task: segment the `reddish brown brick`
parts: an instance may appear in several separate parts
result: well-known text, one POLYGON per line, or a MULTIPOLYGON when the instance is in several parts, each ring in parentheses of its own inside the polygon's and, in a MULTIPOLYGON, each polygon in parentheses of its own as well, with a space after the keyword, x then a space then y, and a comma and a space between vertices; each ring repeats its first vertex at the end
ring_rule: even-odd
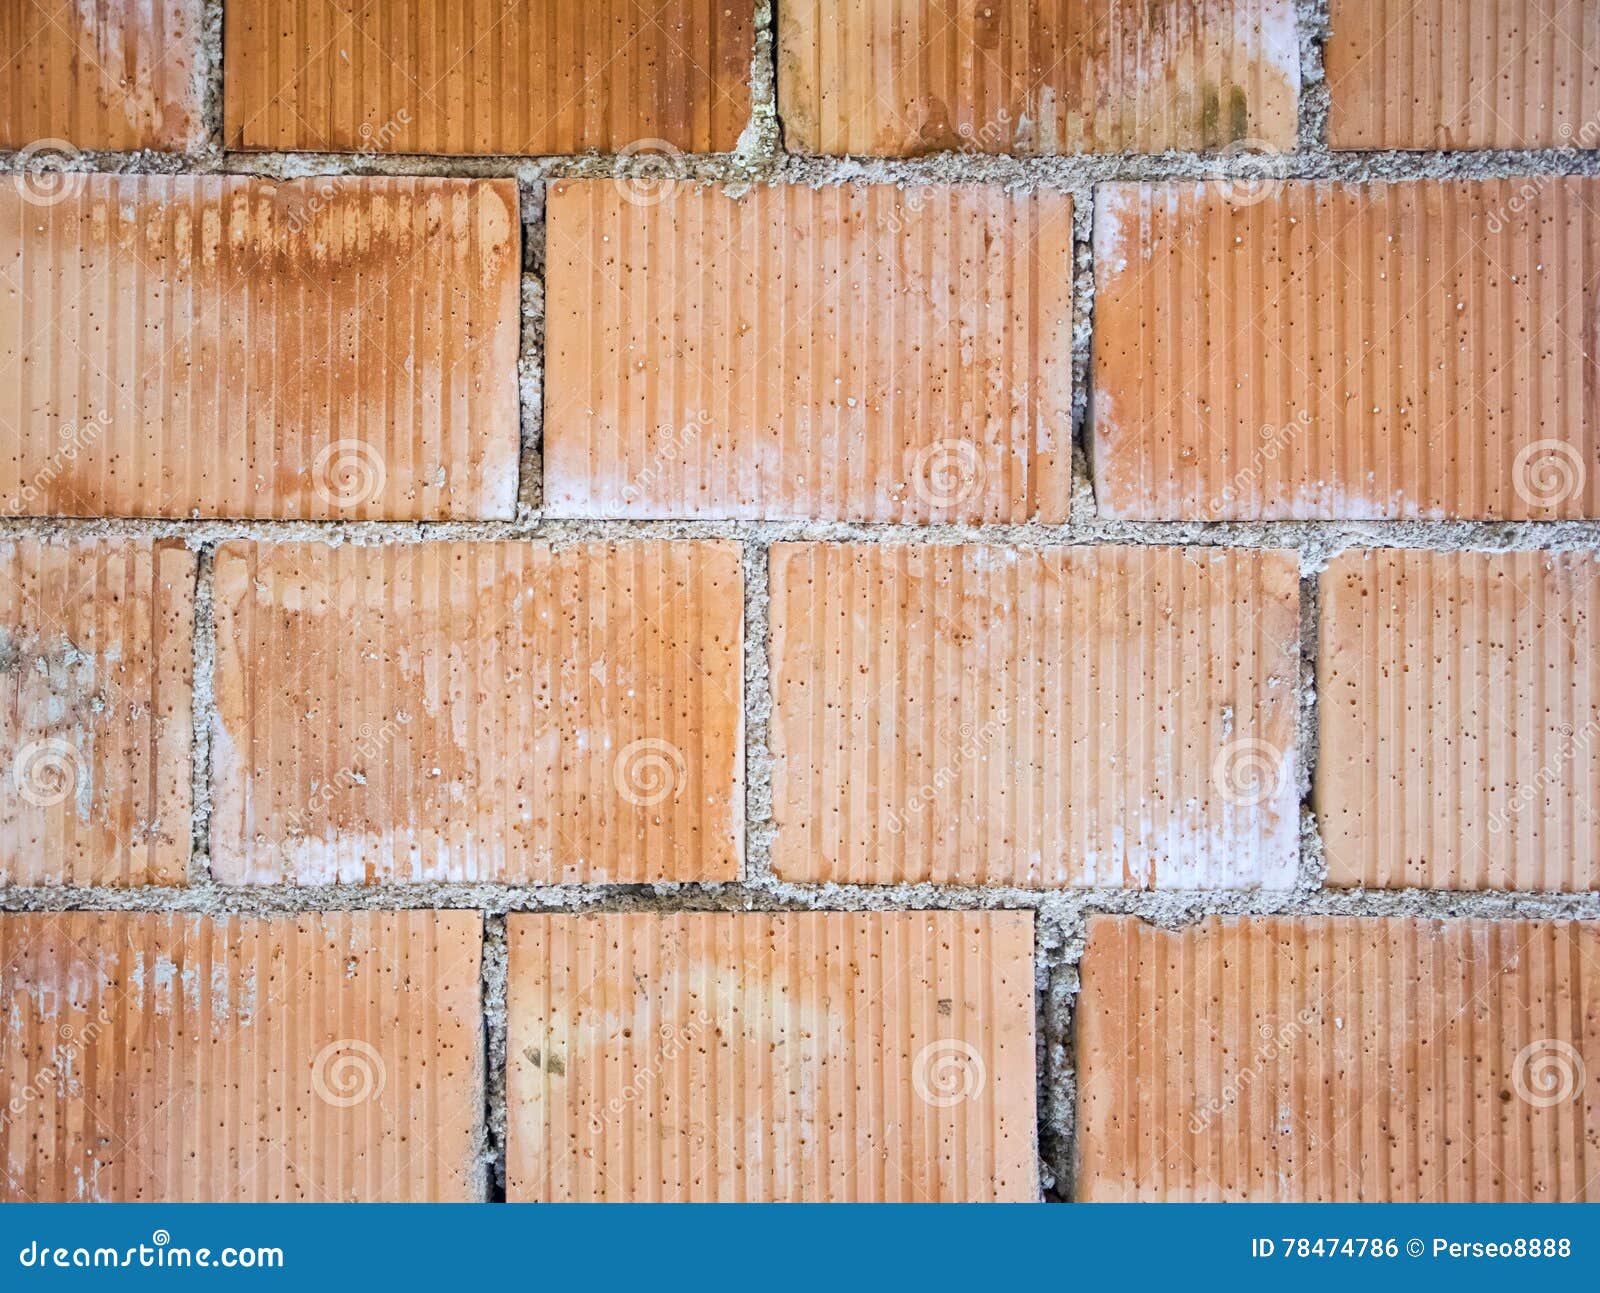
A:
MULTIPOLYGON (((11 0, 0 9, 0 46, 6 53, 0 68, 0 147, 70 158, 74 150, 185 150, 203 138, 199 61, 203 14, 202 0, 162 0, 158 3, 133 4, 123 0, 11 0)), ((37 197, 46 198, 58 190, 56 180, 18 181, 37 197)))
POLYGON ((1324 60, 1330 94, 1329 143, 1334 148, 1451 149, 1593 147, 1600 143, 1600 27, 1592 4, 1550 0, 1330 0, 1331 29, 1324 60))
POLYGON ((0 185, 0 492, 25 515, 434 519, 510 517, 517 493, 519 231, 515 185, 510 181, 336 177, 279 184, 240 176, 70 176, 45 205, 25 190, 0 185))
POLYGON ((1108 546, 1037 551, 985 546, 778 544, 771 554, 775 871, 794 881, 1224 888, 1292 885, 1299 861, 1295 748, 1299 649, 1298 568, 1293 552, 1108 546))
POLYGON ((508 1198, 523 1201, 1027 1201, 1037 1199, 1032 913, 886 913, 515 915, 509 918, 508 1198))
POLYGON ((0 744, 7 756, 0 770, 0 885, 135 885, 184 883, 190 847, 191 668, 196 557, 176 543, 129 540, 47 540, 19 536, 0 543, 0 744))
POLYGON ((644 192, 610 181, 562 181, 552 186, 548 204, 548 381, 545 434, 546 501, 556 514, 593 516, 810 517, 884 521, 1065 521, 1070 489, 1071 433, 1072 226, 1070 197, 1055 192, 1011 193, 997 186, 759 185, 737 199, 706 185, 668 184, 644 192))
POLYGON ((232 148, 406 153, 525 154, 643 151, 650 154, 732 151, 750 117, 755 0, 590 0, 496 0, 491 4, 462 4, 455 0, 390 0, 352 5, 344 0, 229 0, 224 31, 225 132, 232 148))
POLYGON ((1152 520, 1391 518, 1553 519, 1600 516, 1600 467, 1590 335, 1600 277, 1595 179, 1543 177, 1482 182, 1125 184, 1097 189, 1095 226, 1096 300, 1091 414, 1096 495, 1102 515, 1152 520))
POLYGON ((481 916, 475 912, 410 911, 393 913, 337 912, 255 918, 125 912, 0 915, 0 994, 10 1023, 0 1031, 0 1093, 7 1097, 0 1151, 0 1199, 7 1201, 468 1201, 482 1197, 483 1058, 480 1013, 481 916))
POLYGON ((928 5, 922 0, 794 0, 778 5, 779 105, 788 145, 800 152, 902 155, 943 150, 991 153, 1151 152, 1216 149, 1228 145, 1285 151, 1295 146, 1300 55, 1292 0, 1160 0, 1135 6, 1108 0, 988 0, 982 5, 928 5))
POLYGON ((595 544, 554 551, 546 544, 513 541, 422 543, 379 547, 229 542, 215 557, 217 658, 212 870, 224 883, 309 883, 450 880, 568 883, 733 880, 739 877, 742 841, 742 582, 739 546, 727 542, 595 544))
POLYGON ((1600 884, 1600 559, 1578 552, 1431 552, 1382 549, 1351 551, 1333 559, 1323 575, 1319 679, 1321 743, 1316 798, 1330 884, 1392 888, 1590 890, 1600 884))
POLYGON ((1593 1167, 1600 1122, 1592 1075, 1600 1061, 1600 927, 1593 923, 1316 917, 1220 919, 1166 931, 1127 917, 1091 920, 1077 1016, 1079 1199, 1090 1200, 1501 1202, 1595 1200, 1600 1189, 1593 1167))

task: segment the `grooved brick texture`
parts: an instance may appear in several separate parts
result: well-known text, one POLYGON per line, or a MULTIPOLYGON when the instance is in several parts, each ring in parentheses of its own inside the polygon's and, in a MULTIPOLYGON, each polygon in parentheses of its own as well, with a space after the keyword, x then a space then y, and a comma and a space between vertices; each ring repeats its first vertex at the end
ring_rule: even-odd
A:
POLYGON ((754 187, 737 199, 714 187, 660 181, 646 191, 613 181, 558 181, 548 199, 548 379, 544 444, 547 506, 559 516, 815 518, 869 521, 1065 521, 1071 488, 1072 200, 1062 192, 1009 193, 996 186, 791 185, 754 187))
POLYGON ((754 51, 753 0, 460 0, 227 0, 224 57, 225 137, 234 148, 389 153, 506 154, 729 152, 735 147, 751 113, 750 74, 754 51))
POLYGON ((922 0, 795 0, 778 5, 778 104, 789 148, 806 153, 904 155, 935 151, 1030 154, 1218 149, 1234 143, 1286 152, 1295 145, 1300 54, 1292 0, 1159 0, 1135 6, 1108 0, 986 0, 982 3, 929 4, 922 0))
POLYGON ((777 544, 771 554, 775 872, 784 879, 809 882, 1069 885, 1182 888, 1288 887, 1298 863, 1298 799, 1295 762, 1299 643, 1298 566, 1293 552, 1108 546, 1031 551, 999 546, 777 544))
POLYGON ((509 916, 507 1196, 514 1201, 1030 1201, 1036 1199, 1033 956, 1031 912, 928 912, 515 915, 509 916))
POLYGON ((510 181, 339 177, 278 183, 246 177, 71 175, 55 201, 44 206, 6 185, 0 191, 0 493, 23 515, 357 519, 438 519, 512 516, 517 488, 519 233, 515 185, 510 181))
POLYGON ((1159 930, 1132 918, 1095 918, 1090 924, 1078 1016, 1078 1198, 1085 1200, 1500 1202, 1593 1200, 1600 1191, 1600 1097, 1591 1078, 1600 1062, 1600 927, 1593 923, 1321 917, 1208 919, 1178 930, 1159 930))
POLYGON ((742 580, 739 547, 727 542, 649 542, 552 548, 529 542, 441 542, 377 547, 236 541, 221 545, 215 559, 216 668, 211 866, 222 883, 360 883, 449 880, 513 883, 635 883, 739 878, 742 841, 742 580))
POLYGON ((0 885, 132 885, 184 883, 190 848, 191 663, 196 558, 178 543, 135 540, 44 540, 18 535, 0 542, 0 751, 0 885))
POLYGON ((0 1087, 9 1113, 0 1143, 0 1199, 7 1201, 192 1202, 471 1201, 484 1194, 479 1154, 484 1083, 480 999, 481 916, 476 912, 334 912, 260 918, 172 913, 40 913, 0 915, 0 998, 10 1024, 0 1031, 0 1087))
POLYGON ((1600 701, 1600 567, 1594 554, 1570 552, 1429 552, 1382 549, 1349 551, 1333 559, 1324 573, 1319 658, 1320 742, 1316 798, 1330 884, 1386 888, 1590 890, 1600 886, 1600 701))
POLYGON ((1600 516, 1593 347, 1597 269, 1596 180, 1552 177, 1531 181, 1428 181, 1358 184, 1299 181, 1106 185, 1097 190, 1094 244, 1096 283, 1091 415, 1096 498, 1104 516, 1151 520, 1390 518, 1553 519, 1600 516))
POLYGON ((1330 95, 1329 142, 1333 148, 1455 149, 1593 147, 1600 143, 1600 9, 1588 0, 1332 0, 1325 66, 1330 95))
MULTIPOLYGON (((202 141, 200 60, 202 0, 166 0, 138 5, 125 0, 10 0, 0 8, 0 47, 6 54, 0 66, 0 148, 25 149, 34 146, 46 156, 69 157, 72 150, 184 150, 202 141)), ((59 183, 46 176, 20 182, 37 197, 48 200, 59 183)))

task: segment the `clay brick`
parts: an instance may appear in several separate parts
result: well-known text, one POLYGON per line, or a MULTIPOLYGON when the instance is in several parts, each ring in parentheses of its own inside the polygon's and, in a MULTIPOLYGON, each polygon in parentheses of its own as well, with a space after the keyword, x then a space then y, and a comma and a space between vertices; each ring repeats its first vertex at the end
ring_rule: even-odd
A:
MULTIPOLYGON (((73 150, 184 150, 202 140, 201 79, 197 74, 203 18, 201 0, 163 0, 158 4, 131 4, 123 0, 14 0, 0 8, 0 47, 7 53, 0 71, 0 148, 24 149, 33 144, 59 156, 70 156, 73 150)), ((41 196, 54 191, 48 182, 24 182, 41 196)))
POLYGON ((557 514, 590 516, 809 517, 885 521, 1065 521, 1070 489, 1072 201, 1062 192, 1009 193, 996 186, 758 186, 737 200, 712 187, 670 183, 645 193, 610 181, 564 181, 551 186, 548 207, 549 368, 545 436, 547 502, 557 514))
POLYGON ((1230 143, 1285 152, 1295 146, 1300 54, 1292 0, 1161 0, 1137 6, 1106 0, 991 0, 981 5, 928 5, 921 0, 797 0, 779 5, 778 100, 788 145, 800 152, 902 155, 939 151, 1036 154, 1217 149, 1230 143))
POLYGON ((1600 516, 1600 479, 1589 334, 1597 300, 1596 180, 1542 177, 1488 182, 1118 184, 1097 190, 1094 241, 1097 285, 1091 410, 1096 494, 1102 515, 1153 520, 1389 518, 1547 519, 1600 516))
POLYGON ((241 177, 71 176, 48 205, 6 186, 0 195, 0 498, 23 498, 27 515, 438 519, 512 516, 517 492, 519 227, 513 182, 348 177, 280 183, 241 177))
POLYGON ((562 549, 526 542, 447 542, 374 547, 229 542, 215 559, 217 649, 212 868, 223 883, 432 881, 591 883, 738 879, 742 845, 742 578, 739 546, 726 542, 598 544, 562 549))
POLYGON ((984 546, 778 544, 771 554, 775 871, 795 881, 1225 888, 1292 885, 1298 864, 1298 798, 1295 751, 1299 648, 1298 567, 1293 552, 1110 546, 1034 551, 984 546))
POLYGON ((126 540, 44 540, 17 536, 0 543, 0 742, 7 757, 0 771, 0 885, 135 885, 184 883, 190 847, 191 668, 196 558, 177 543, 126 540))
POLYGON ((1557 0, 1332 0, 1325 63, 1330 94, 1329 143, 1334 148, 1450 149, 1592 147, 1600 143, 1600 27, 1592 4, 1557 0))
POLYGON ((124 912, 0 915, 0 997, 10 1023, 0 1034, 0 1199, 7 1201, 469 1201, 482 1196, 483 1063, 479 1001, 481 918, 477 912, 337 912, 258 918, 124 912))
POLYGON ((1028 1201, 1036 1199, 1032 914, 1023 912, 515 915, 508 918, 508 1197, 514 1201, 1028 1201))
POLYGON ((1600 1187, 1593 1172, 1594 1147, 1600 1143, 1600 1102, 1591 1077, 1600 1061, 1600 927, 1593 923, 1316 917, 1216 918, 1177 930, 1159 930, 1132 918, 1091 919, 1077 1016, 1079 1069, 1077 1194, 1081 1200, 1500 1202, 1594 1200, 1600 1187))
POLYGON ((750 117, 755 0, 598 0, 579 6, 568 0, 505 0, 464 6, 456 0, 389 0, 351 5, 344 0, 303 0, 289 7, 276 0, 229 0, 224 35, 225 134, 232 148, 406 153, 541 154, 643 150, 653 154, 732 152, 750 117))
POLYGON ((1586 890, 1600 887, 1600 711, 1600 558, 1577 552, 1433 552, 1352 550, 1333 559, 1323 575, 1319 672, 1321 744, 1316 801, 1330 884, 1396 888, 1586 890))

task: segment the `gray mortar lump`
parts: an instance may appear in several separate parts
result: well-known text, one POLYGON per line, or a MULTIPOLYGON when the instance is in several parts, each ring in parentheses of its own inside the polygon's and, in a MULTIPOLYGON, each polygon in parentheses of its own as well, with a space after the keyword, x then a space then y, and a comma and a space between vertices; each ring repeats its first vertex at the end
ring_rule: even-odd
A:
MULTIPOLYGON (((1319 574, 1330 557, 1354 545, 1454 550, 1600 550, 1600 522, 1395 522, 1149 523, 1106 521, 1096 516, 1085 427, 1094 300, 1091 240, 1095 184, 1118 180, 1309 179, 1372 181, 1600 174, 1600 154, 1580 150, 1332 153, 1326 148, 1325 0, 1299 0, 1302 88, 1298 149, 1281 156, 1170 154, 1020 158, 951 153, 911 159, 817 158, 784 154, 776 95, 772 6, 758 6, 752 116, 734 153, 714 156, 475 158, 229 152, 222 147, 221 3, 207 0, 204 49, 195 74, 204 88, 205 140, 187 155, 90 153, 75 163, 82 170, 128 173, 248 174, 271 178, 377 175, 513 177, 518 183, 524 238, 520 355, 521 475, 515 521, 438 523, 4 519, 0 534, 177 537, 200 554, 196 592, 192 852, 187 887, 0 888, 0 910, 147 910, 258 914, 329 909, 474 908, 486 917, 482 981, 487 1070, 483 1155, 485 1197, 501 1200, 505 1190, 506 914, 527 911, 1030 909, 1034 912, 1040 1175, 1046 1199, 1071 1197, 1076 1087, 1073 1018, 1087 921, 1096 913, 1129 914, 1168 928, 1216 915, 1318 915, 1600 919, 1600 894, 1329 890, 1309 794, 1317 759, 1315 680, 1319 574), (746 878, 737 883, 561 886, 442 883, 241 888, 215 884, 209 871, 210 733, 214 715, 211 556, 226 539, 402 545, 446 539, 539 540, 560 547, 594 540, 732 538, 744 545, 746 878), (1033 890, 1005 887, 789 885, 772 874, 768 547, 783 540, 934 544, 971 542, 1033 547, 1113 543, 1288 548, 1298 552, 1302 579, 1301 668, 1298 736, 1301 846, 1298 882, 1287 890, 1213 891, 1033 890), (666 175, 718 184, 736 193, 758 183, 823 185, 865 181, 903 184, 961 182, 1069 191, 1074 198, 1073 493, 1064 525, 869 525, 833 522, 580 521, 544 517, 540 510, 543 357, 544 187, 551 179, 666 175)), ((0 154, 0 173, 27 164, 0 154)))

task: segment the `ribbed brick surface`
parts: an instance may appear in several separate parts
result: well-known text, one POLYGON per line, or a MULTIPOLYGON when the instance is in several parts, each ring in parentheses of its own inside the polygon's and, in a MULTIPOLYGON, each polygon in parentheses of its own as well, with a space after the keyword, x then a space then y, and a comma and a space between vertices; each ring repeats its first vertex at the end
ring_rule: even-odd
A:
POLYGON ((1097 191, 1095 231, 1096 294, 1091 418, 1096 494, 1102 515, 1144 519, 1421 518, 1552 519, 1600 515, 1591 336, 1597 277, 1595 204, 1600 192, 1594 180, 1552 177, 1532 181, 1107 185, 1097 191))
POLYGON ((238 177, 93 175, 68 179, 55 201, 42 205, 27 190, 0 185, 0 376, 0 498, 21 498, 23 515, 297 517, 324 519, 509 517, 516 498, 519 423, 517 385, 519 234, 515 186, 509 181, 341 177, 281 183, 238 177))
POLYGON ((1025 912, 516 915, 509 917, 508 1198, 525 1201, 1024 1201, 1036 1199, 1032 914, 1025 912))
POLYGON ((750 116, 749 80, 754 49, 753 0, 596 0, 580 5, 568 0, 338 0, 228 0, 225 28, 225 134, 232 148, 398 153, 531 154, 622 151, 640 145, 649 153, 732 151, 750 116))
POLYGON ((196 557, 177 543, 130 540, 64 541, 17 537, 0 542, 0 751, 0 884, 138 885, 184 883, 190 846, 191 669, 196 557))
POLYGON ((7 1201, 465 1201, 481 1197, 482 1034, 479 1017, 481 918, 477 912, 331 913, 259 918, 121 912, 0 915, 0 991, 9 1024, 0 1031, 0 1091, 6 1098, 0 1149, 0 1199, 7 1201))
POLYGON ((546 544, 449 542, 373 547, 229 542, 216 552, 216 722, 213 749, 212 869, 224 883, 468 880, 581 883, 737 879, 742 838, 742 581, 738 547, 723 542, 594 544, 553 551, 546 544))
POLYGON ((1600 1063, 1600 926, 1590 923, 1311 917, 1242 919, 1209 918, 1197 926, 1162 931, 1129 917, 1091 921, 1078 1010, 1078 1198, 1090 1200, 1426 1201, 1580 1201, 1597 1197, 1600 1112, 1591 1077, 1600 1063))
MULTIPOLYGON (((0 8, 0 47, 6 54, 0 65, 0 147, 19 150, 38 145, 50 156, 69 157, 72 150, 186 149, 201 140, 201 80, 198 74, 203 6, 201 0, 165 0, 137 5, 123 0, 13 0, 0 8)), ((28 183, 40 198, 58 191, 49 180, 28 183)))
POLYGON ((560 181, 548 201, 548 380, 545 434, 546 498, 555 514, 592 516, 809 517, 885 521, 1062 521, 1066 517, 1071 461, 1071 201, 1065 194, 975 187, 862 185, 754 187, 737 200, 708 185, 665 184, 644 193, 610 181, 560 181))
POLYGON ((1291 884, 1299 855, 1294 753, 1298 679, 1298 569, 1293 553, 1210 549, 1094 547, 1032 551, 988 546, 778 544, 771 556, 775 871, 790 880, 1207 888, 1291 884))
POLYGON ((1333 148, 1450 149, 1584 147, 1600 146, 1600 19, 1591 3, 1554 0, 1330 0, 1331 31, 1324 59, 1330 95, 1329 142, 1333 148))
POLYGON ((1383 551, 1352 550, 1333 559, 1324 573, 1319 672, 1321 743, 1316 797, 1330 884, 1381 887, 1589 890, 1600 885, 1600 566, 1592 553, 1383 551))
POLYGON ((1295 144, 1300 55, 1292 0, 1161 0, 1137 6, 1106 0, 989 0, 984 4, 931 5, 919 0, 797 0, 779 5, 778 93, 787 144, 800 152, 902 155, 941 150, 1034 154, 1215 149, 1239 141, 1284 152, 1295 144))

